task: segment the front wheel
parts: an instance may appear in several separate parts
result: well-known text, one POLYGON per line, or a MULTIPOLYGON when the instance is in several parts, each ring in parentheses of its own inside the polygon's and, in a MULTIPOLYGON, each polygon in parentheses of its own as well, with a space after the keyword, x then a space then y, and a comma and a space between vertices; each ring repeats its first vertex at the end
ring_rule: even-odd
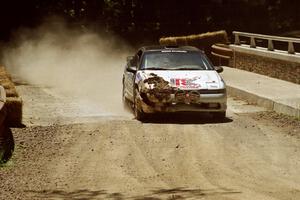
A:
POLYGON ((135 118, 140 121, 142 121, 146 119, 146 115, 138 105, 137 102, 138 101, 137 94, 138 92, 136 88, 135 92, 134 105, 134 110, 135 118))
POLYGON ((136 119, 140 121, 141 121, 145 120, 146 116, 146 114, 142 111, 139 110, 139 107, 138 109, 136 105, 134 109, 136 119))

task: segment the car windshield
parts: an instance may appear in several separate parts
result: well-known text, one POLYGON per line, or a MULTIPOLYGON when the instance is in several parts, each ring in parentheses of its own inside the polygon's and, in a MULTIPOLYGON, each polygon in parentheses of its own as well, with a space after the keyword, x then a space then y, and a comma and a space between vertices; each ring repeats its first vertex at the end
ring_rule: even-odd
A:
POLYGON ((165 52, 161 51, 163 52, 148 52, 144 55, 141 67, 142 70, 213 70, 213 69, 212 65, 206 56, 201 54, 198 52, 176 51, 177 52, 170 51, 172 52, 165 52))

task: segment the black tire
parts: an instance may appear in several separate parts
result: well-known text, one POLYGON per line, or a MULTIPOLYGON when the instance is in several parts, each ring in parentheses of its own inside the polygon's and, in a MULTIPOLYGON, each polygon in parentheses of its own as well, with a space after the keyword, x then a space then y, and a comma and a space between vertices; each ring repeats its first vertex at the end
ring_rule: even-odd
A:
POLYGON ((134 110, 135 116, 137 120, 142 121, 146 119, 146 117, 145 113, 139 110, 139 108, 135 108, 134 110))
POLYGON ((214 112, 212 113, 213 117, 213 118, 217 119, 222 120, 226 118, 226 111, 221 111, 223 112, 214 112))

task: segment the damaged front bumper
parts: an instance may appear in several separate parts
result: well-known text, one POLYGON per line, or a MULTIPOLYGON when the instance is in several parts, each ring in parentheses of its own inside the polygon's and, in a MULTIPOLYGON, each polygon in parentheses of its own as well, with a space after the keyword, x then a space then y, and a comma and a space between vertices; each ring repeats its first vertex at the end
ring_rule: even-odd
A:
POLYGON ((194 91, 181 91, 183 92, 168 95, 168 97, 159 100, 155 99, 150 96, 146 94, 139 94, 138 101, 139 106, 141 110, 145 113, 170 112, 221 112, 226 111, 227 107, 227 96, 226 92, 224 93, 210 94, 202 94, 198 92, 194 91))
POLYGON ((199 85, 194 82, 193 83, 194 79, 176 79, 171 83, 163 78, 151 72, 146 79, 139 82, 136 97, 136 103, 139 110, 145 113, 170 112, 225 112, 227 108, 227 94, 225 86, 218 88, 215 83, 216 89, 198 89, 199 85), (176 83, 181 81, 183 83, 185 87, 182 87, 176 83), (196 87, 197 89, 191 89, 196 87))

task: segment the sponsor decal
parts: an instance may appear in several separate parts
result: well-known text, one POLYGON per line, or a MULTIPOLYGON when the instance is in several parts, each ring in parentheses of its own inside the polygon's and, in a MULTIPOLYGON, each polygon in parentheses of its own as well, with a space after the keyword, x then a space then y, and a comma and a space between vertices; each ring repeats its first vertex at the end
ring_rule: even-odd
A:
POLYGON ((197 89, 201 88, 201 84, 197 81, 201 78, 200 77, 196 77, 191 79, 183 78, 185 79, 178 78, 174 78, 170 80, 171 85, 177 87, 181 89, 197 89))
POLYGON ((208 89, 218 89, 219 87, 219 85, 215 82, 217 81, 213 81, 211 82, 207 82, 208 89))
POLYGON ((208 87, 212 89, 216 89, 219 88, 218 85, 210 85, 212 84, 208 85, 208 87))

